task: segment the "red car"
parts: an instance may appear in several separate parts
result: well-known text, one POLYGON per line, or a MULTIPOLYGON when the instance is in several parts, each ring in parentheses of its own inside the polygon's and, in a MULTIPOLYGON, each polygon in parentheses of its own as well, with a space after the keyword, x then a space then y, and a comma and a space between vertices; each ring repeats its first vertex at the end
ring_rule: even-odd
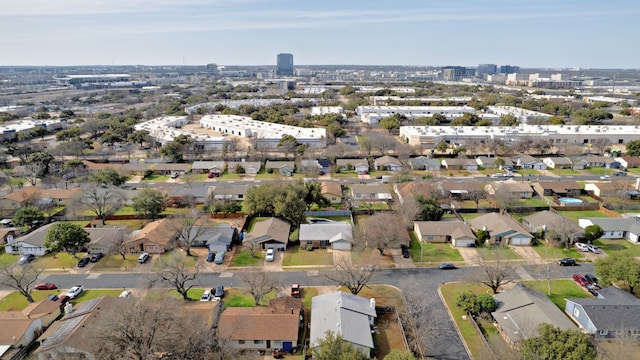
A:
POLYGON ((579 274, 574 274, 572 279, 582 286, 586 286, 589 285, 589 282, 583 275, 579 274))
POLYGON ((55 284, 48 282, 44 282, 36 285, 35 288, 37 290, 52 290, 57 289, 57 286, 55 284))

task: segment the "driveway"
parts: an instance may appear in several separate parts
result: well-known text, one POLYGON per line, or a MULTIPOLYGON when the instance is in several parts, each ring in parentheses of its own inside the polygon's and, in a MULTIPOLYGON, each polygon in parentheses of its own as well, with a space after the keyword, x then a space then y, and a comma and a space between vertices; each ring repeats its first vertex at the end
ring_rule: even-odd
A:
POLYGON ((476 264, 476 260, 479 256, 477 251, 476 248, 464 247, 457 247, 458 250, 464 261, 466 265, 470 266, 476 264))
POLYGON ((332 252, 333 259, 333 263, 334 265, 339 264, 343 264, 348 266, 352 266, 352 261, 351 252, 346 250, 342 251, 343 250, 338 250, 328 249, 330 250, 327 250, 332 252))
POLYGON ((282 251, 275 251, 274 254, 274 261, 270 262, 264 261, 263 267, 264 271, 269 272, 278 272, 282 271, 282 263, 284 252, 282 251))
POLYGON ((539 254, 530 246, 511 246, 511 249, 519 256, 524 259, 526 264, 543 264, 547 262, 545 259, 541 258, 539 254))

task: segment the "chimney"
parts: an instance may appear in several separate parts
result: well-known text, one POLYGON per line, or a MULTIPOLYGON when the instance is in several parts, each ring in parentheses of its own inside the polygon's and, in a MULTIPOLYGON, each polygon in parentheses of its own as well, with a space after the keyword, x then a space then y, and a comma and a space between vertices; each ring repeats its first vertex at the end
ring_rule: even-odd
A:
POLYGON ((370 298, 370 307, 371 309, 375 309, 375 298, 370 298))
POLYGON ((294 314, 294 308, 292 308, 294 307, 290 308, 291 314, 294 314))

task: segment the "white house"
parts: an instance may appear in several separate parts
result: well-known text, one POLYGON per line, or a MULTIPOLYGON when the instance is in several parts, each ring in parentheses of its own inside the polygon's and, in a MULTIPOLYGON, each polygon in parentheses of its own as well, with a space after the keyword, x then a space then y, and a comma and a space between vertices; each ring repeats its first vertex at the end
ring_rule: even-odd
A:
POLYGON ((51 251, 43 245, 48 231, 56 223, 52 223, 41 227, 35 230, 30 233, 20 237, 11 239, 7 239, 7 243, 5 247, 5 251, 10 254, 32 254, 38 256, 43 256, 51 251))

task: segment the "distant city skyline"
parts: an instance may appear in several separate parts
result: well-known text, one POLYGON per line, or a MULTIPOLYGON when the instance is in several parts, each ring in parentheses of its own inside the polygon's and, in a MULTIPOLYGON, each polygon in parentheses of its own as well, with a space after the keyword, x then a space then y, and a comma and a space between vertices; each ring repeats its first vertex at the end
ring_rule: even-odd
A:
POLYGON ((638 29, 636 23, 640 10, 640 3, 620 0, 517 0, 465 0, 345 1, 327 0, 320 2, 288 0, 121 0, 99 1, 73 0, 4 0, 0 14, 0 65, 203 65, 209 63, 224 65, 276 65, 276 54, 293 53, 296 66, 313 65, 410 65, 433 66, 456 65, 474 67, 479 64, 516 65, 521 67, 562 68, 640 68, 638 61, 640 50, 631 40, 638 29))

